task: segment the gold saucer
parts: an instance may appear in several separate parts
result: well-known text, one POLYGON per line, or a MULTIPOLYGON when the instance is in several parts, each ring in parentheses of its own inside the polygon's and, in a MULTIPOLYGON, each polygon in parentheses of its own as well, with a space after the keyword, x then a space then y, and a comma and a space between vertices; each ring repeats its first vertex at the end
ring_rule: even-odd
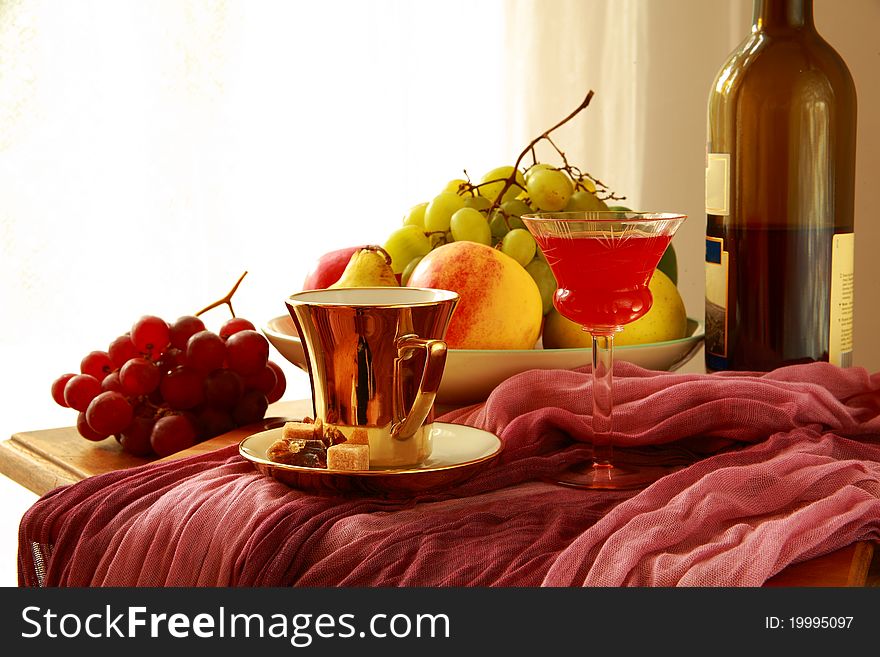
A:
POLYGON ((276 428, 254 434, 244 439, 239 446, 239 453, 264 474, 297 489, 320 494, 333 494, 357 492, 383 496, 409 496, 441 489, 462 482, 491 463, 501 451, 501 441, 494 434, 468 426, 435 422, 432 429, 433 452, 430 458, 421 465, 398 469, 386 468, 355 471, 333 470, 290 465, 273 462, 266 457, 269 446, 281 437, 281 428, 276 428))

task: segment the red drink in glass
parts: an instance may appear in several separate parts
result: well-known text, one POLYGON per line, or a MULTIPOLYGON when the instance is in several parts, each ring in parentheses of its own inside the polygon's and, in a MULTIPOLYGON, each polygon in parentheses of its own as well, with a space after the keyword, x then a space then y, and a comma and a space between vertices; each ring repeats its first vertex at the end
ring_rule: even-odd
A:
POLYGON ((558 288, 554 297, 555 306, 564 316, 592 330, 615 330, 645 315, 653 304, 648 285, 656 265, 671 241, 672 235, 633 235, 611 239, 606 235, 578 235, 566 236, 537 234, 536 239, 557 279, 558 288))
POLYGON ((669 467, 662 465, 618 466, 613 461, 612 431, 613 393, 613 342, 615 333, 647 313, 653 301, 648 285, 658 263, 685 215, 670 213, 644 213, 624 211, 543 213, 522 216, 523 221, 538 243, 557 280, 554 304, 561 315, 582 325, 592 335, 592 441, 594 450, 592 464, 576 465, 560 475, 559 483, 569 486, 599 489, 621 489, 642 487, 669 472, 669 467))

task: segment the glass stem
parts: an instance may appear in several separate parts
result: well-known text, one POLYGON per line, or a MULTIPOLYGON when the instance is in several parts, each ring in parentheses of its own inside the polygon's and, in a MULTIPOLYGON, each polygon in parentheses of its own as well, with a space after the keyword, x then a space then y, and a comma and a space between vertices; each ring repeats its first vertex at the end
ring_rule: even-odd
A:
POLYGON ((613 333, 605 334, 591 333, 592 339, 592 351, 593 411, 592 422, 594 438, 594 467, 612 468, 613 451, 611 438, 612 434, 612 423, 613 401, 612 387, 613 383, 613 333))

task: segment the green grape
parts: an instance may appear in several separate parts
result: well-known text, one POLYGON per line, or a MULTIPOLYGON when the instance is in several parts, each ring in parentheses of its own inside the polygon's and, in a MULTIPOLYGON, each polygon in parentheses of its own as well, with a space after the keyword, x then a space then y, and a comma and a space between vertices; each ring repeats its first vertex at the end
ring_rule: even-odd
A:
POLYGON ((612 206, 608 206, 608 210, 612 211, 621 212, 632 212, 634 211, 630 208, 625 206, 619 205, 616 205, 612 206))
POLYGON ((501 251, 518 262, 524 267, 533 260, 536 250, 536 243, 532 235, 528 230, 521 228, 516 228, 507 233, 502 240, 501 247, 501 251))
POLYGON ((489 223, 490 231, 494 242, 498 242, 508 233, 510 229, 504 215, 501 211, 497 210, 492 213, 492 217, 489 223))
POLYGON ((403 271, 401 275, 401 285, 406 286, 414 270, 424 256, 417 256, 411 260, 406 266, 403 271))
POLYGON ((585 190, 588 192, 595 193, 596 189, 595 183, 592 179, 585 175, 582 175, 577 181, 575 186, 577 190, 585 190))
POLYGON ((449 231, 451 218, 454 212, 464 207, 465 199, 454 192, 447 191, 443 191, 431 200, 425 210, 424 223, 425 230, 429 232, 442 231, 449 231))
POLYGON ((491 207, 492 203, 490 200, 482 196, 465 196, 464 199, 465 203, 464 207, 471 208, 481 211, 486 210, 491 207))
POLYGON ((524 179, 526 183, 527 183, 532 174, 540 170, 545 170, 556 169, 552 165, 545 163, 537 163, 528 168, 524 175, 524 179))
POLYGON ((424 216, 428 203, 424 202, 413 206, 406 215, 403 222, 404 225, 414 225, 424 230, 424 216))
MULTIPOLYGON (((520 217, 525 214, 532 214, 534 211, 531 207, 521 199, 514 199, 516 200, 507 201, 501 204, 501 208, 508 216, 515 217, 520 217)), ((513 227, 524 227, 521 223, 519 226, 510 226, 513 227)))
POLYGON ((465 179, 453 179, 448 182, 444 188, 443 192, 444 191, 452 192, 457 194, 467 187, 468 183, 465 179))
MULTIPOLYGON (((490 221, 490 229, 496 241, 501 240, 510 230, 518 228, 525 229, 525 225, 520 216, 513 214, 505 214, 504 210, 505 202, 500 210, 495 210, 490 221)), ((516 203, 516 201, 508 203, 516 203)))
POLYGON ((572 184, 570 179, 564 172, 554 169, 541 169, 533 173, 530 177, 526 187, 530 199, 540 210, 548 212, 555 212, 564 209, 572 194, 572 184))
MULTIPOLYGON (((480 181, 481 186, 478 188, 479 194, 494 203, 498 197, 505 185, 506 181, 514 170, 513 166, 502 166, 491 170, 484 175, 480 181)), ((507 190, 501 199, 502 202, 515 199, 526 188, 524 176, 519 170, 515 175, 515 182, 507 190)))
POLYGON ((471 208, 462 208, 454 213, 451 219, 451 229, 452 235, 455 241, 471 241, 487 245, 491 245, 492 234, 487 219, 482 213, 475 209, 471 208))
POLYGON ((550 267, 544 259, 536 256, 525 268, 535 281, 541 294, 542 304, 542 311, 545 316, 553 306, 553 297, 557 287, 557 282, 553 273, 550 267))
POLYGON ((572 194, 565 208, 566 211, 605 211, 609 210, 608 206, 594 194, 590 192, 579 190, 572 194))
POLYGON ((400 274, 406 266, 413 258, 426 255, 431 249, 431 241, 419 227, 411 225, 406 225, 392 232, 383 246, 392 258, 391 268, 395 274, 400 274))

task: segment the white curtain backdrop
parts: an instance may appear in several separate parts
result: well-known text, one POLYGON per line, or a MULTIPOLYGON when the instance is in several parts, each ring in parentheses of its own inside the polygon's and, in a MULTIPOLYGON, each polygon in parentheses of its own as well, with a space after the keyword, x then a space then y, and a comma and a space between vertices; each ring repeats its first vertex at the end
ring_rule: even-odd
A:
MULTIPOLYGON (((77 370, 82 355, 105 347, 143 313, 173 318, 193 312, 224 294, 244 270, 249 272, 235 298, 236 311, 259 325, 284 312, 283 297, 298 289, 314 257, 341 246, 384 241, 411 205, 430 198, 465 169, 475 178, 494 166, 511 163, 529 140, 564 116, 592 89, 593 104, 555 136, 572 161, 604 181, 636 208, 685 211, 690 217, 675 239, 681 267, 681 286, 689 316, 703 317, 703 182, 706 98, 712 79, 725 57, 749 29, 750 0, 335 0, 331 2, 215 0, 7 0, 0 2, 0 331, 0 439, 14 431, 73 424, 73 411, 52 406, 48 387, 58 374, 77 370)), ((860 159, 859 207, 867 210, 869 170, 877 168, 876 48, 857 36, 880 17, 879 0, 816 1, 817 24, 849 61, 860 92, 860 159)), ((866 318, 872 301, 857 285, 856 362, 880 370, 880 352, 866 348, 880 323, 866 318)), ((308 395, 306 375, 284 362, 293 398, 308 395)), ((867 252, 857 251, 857 279, 866 282, 867 252)), ((871 226, 858 215, 859 249, 867 240, 871 226)), ((219 308, 205 318, 216 329, 227 314, 219 308)))

